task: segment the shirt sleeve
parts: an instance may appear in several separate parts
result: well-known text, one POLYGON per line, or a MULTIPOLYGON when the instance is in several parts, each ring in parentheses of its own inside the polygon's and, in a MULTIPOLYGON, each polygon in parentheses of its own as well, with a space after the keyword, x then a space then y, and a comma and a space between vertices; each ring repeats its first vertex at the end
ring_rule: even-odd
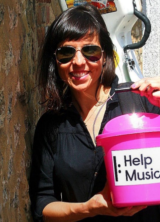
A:
POLYGON ((58 194, 55 193, 54 188, 54 180, 53 176, 54 164, 54 156, 53 137, 51 140, 52 133, 54 131, 50 131, 49 126, 51 124, 50 120, 47 115, 43 115, 39 121, 36 128, 35 132, 33 145, 32 162, 31 170, 29 187, 29 191, 31 203, 31 209, 34 220, 34 221, 39 222, 43 221, 42 212, 45 206, 50 203, 58 200, 58 194))

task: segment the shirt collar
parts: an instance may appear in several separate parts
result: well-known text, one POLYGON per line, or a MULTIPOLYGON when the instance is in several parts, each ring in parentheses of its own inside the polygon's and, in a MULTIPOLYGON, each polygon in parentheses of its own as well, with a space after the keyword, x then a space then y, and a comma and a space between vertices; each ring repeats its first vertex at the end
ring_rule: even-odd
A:
MULTIPOLYGON (((114 96, 112 98, 108 100, 108 105, 112 104, 113 103, 118 102, 118 97, 116 93, 115 92, 115 88, 117 87, 119 79, 118 80, 118 76, 115 76, 115 77, 111 85, 111 87, 110 96, 114 96)), ((79 114, 74 105, 72 104, 66 109, 69 111, 79 114)))
POLYGON ((118 85, 118 80, 119 82, 118 76, 115 76, 115 77, 112 83, 111 87, 110 96, 114 96, 108 101, 108 105, 112 103, 118 102, 118 97, 116 93, 115 94, 115 89, 118 85))

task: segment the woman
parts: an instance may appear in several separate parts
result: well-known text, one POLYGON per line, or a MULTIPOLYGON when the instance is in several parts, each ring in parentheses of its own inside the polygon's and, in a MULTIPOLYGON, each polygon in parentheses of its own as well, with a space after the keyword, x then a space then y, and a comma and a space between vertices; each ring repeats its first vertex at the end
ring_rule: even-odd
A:
MULTIPOLYGON (((104 125, 111 119, 122 114, 119 105, 117 96, 114 92, 118 79, 115 74, 113 45, 104 22, 97 9, 90 5, 86 5, 68 9, 59 16, 53 23, 48 31, 42 52, 39 81, 42 87, 44 97, 48 103, 48 107, 49 111, 44 114, 38 122, 35 134, 33 152, 33 157, 30 181, 30 188, 31 206, 35 221, 61 221, 65 222, 84 221, 108 222, 115 221, 121 222, 130 221, 160 221, 160 210, 159 206, 150 207, 144 206, 140 206, 125 208, 115 208, 112 204, 106 180, 106 173, 103 158, 103 152, 101 147, 95 147, 95 136, 102 132, 104 125), (94 135, 93 134, 93 121, 97 118, 94 135)), ((146 105, 148 112, 156 113, 160 113, 160 77, 149 79, 143 79, 133 84, 131 88, 139 88, 140 94, 147 96, 142 98, 146 105), (150 103, 146 98, 150 99, 150 103)))

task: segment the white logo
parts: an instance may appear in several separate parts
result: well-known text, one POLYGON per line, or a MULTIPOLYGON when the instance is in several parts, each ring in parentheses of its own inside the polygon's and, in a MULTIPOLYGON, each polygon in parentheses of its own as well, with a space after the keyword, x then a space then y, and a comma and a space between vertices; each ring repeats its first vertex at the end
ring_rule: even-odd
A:
POLYGON ((115 185, 117 186, 126 185, 130 185, 147 184, 160 183, 160 147, 157 147, 153 148, 146 148, 140 149, 126 150, 112 151, 112 156, 114 173, 115 185))

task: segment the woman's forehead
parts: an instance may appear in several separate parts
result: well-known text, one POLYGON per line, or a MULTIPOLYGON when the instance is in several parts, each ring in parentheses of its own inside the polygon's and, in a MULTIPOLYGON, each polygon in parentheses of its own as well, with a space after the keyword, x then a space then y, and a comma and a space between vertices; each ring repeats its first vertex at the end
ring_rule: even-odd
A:
POLYGON ((74 39, 70 38, 65 39, 65 40, 58 44, 58 48, 59 47, 67 43, 68 41, 68 43, 71 42, 75 41, 76 42, 86 42, 90 43, 95 42, 98 44, 100 44, 99 37, 97 33, 93 33, 91 36, 89 33, 84 36, 78 39, 74 39))

